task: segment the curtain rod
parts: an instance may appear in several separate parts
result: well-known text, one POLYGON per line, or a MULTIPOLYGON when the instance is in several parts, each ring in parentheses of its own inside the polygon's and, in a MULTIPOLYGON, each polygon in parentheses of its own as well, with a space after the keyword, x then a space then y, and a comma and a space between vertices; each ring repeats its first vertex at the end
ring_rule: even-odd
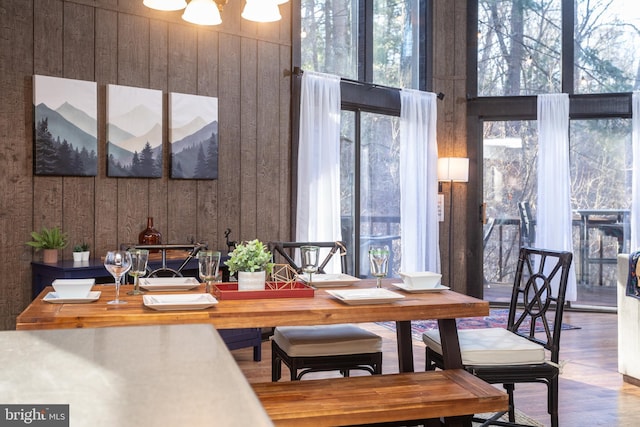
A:
MULTIPOLYGON (((399 91, 400 89, 393 87, 377 84, 371 83, 340 77, 341 81, 360 85, 369 87, 371 89, 375 88, 379 88, 399 91)), ((293 70, 293 74, 300 76, 305 72, 301 68, 296 66, 293 70)), ((445 94, 441 92, 437 93, 437 98, 440 100, 444 100, 445 94)))

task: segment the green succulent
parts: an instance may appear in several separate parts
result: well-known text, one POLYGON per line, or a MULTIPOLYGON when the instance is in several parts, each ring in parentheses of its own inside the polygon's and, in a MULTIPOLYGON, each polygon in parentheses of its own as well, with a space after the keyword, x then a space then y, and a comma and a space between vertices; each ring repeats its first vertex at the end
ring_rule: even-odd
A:
POLYGON ((73 252, 85 252, 89 251, 89 247, 88 243, 84 242, 80 244, 76 244, 73 248, 73 252))
POLYGON ((64 233, 57 227, 48 229, 44 226, 40 232, 35 231, 31 232, 32 241, 26 242, 27 245, 33 247, 37 251, 43 249, 62 249, 66 247, 68 243, 68 237, 66 233, 64 233))
POLYGON ((228 267, 231 275, 239 271, 246 272, 253 272, 265 270, 269 274, 273 266, 271 253, 263 243, 256 239, 251 241, 242 242, 236 245, 235 249, 229 254, 229 259, 225 263, 228 267))

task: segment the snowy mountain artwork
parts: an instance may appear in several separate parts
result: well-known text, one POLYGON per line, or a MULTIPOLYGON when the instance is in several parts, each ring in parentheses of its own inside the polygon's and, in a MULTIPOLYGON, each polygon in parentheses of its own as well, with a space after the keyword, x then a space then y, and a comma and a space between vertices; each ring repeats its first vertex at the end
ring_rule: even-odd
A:
POLYGON ((33 75, 34 111, 34 174, 39 175, 78 176, 97 176, 97 84, 93 82, 38 75, 33 75))
POLYGON ((177 179, 218 179, 218 98, 176 93, 169 93, 169 141, 171 145, 171 177, 177 179))
POLYGON ((117 85, 107 85, 107 174, 111 177, 131 177, 160 178, 162 174, 162 91, 117 85))

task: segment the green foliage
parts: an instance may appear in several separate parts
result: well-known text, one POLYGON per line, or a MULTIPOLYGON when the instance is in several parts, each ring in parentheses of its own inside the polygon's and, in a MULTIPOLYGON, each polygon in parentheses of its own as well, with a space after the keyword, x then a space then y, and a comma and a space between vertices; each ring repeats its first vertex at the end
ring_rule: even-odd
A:
POLYGON ((26 242, 27 245, 33 247, 37 251, 41 249, 62 249, 66 247, 68 243, 68 237, 66 233, 64 233, 57 227, 50 229, 43 227, 39 233, 35 231, 31 232, 32 241, 26 242))
POLYGON ((233 274, 239 271, 248 272, 253 272, 265 270, 269 274, 273 266, 271 253, 263 243, 256 239, 237 244, 236 248, 229 254, 230 258, 225 263, 229 268, 230 273, 233 274))
POLYGON ((84 252, 89 251, 89 245, 85 242, 84 242, 80 244, 76 244, 73 249, 73 252, 84 252))

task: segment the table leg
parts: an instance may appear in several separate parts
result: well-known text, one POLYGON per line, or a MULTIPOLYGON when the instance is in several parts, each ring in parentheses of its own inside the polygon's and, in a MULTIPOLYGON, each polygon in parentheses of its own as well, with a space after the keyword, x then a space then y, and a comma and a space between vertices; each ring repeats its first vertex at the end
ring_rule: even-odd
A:
POLYGON ((414 365, 412 348, 411 321, 396 321, 396 330, 399 366, 399 372, 414 372, 414 365))
POLYGON ((456 322, 455 319, 439 319, 438 324, 442 347, 444 365, 445 369, 459 369, 463 368, 461 356, 456 322))

